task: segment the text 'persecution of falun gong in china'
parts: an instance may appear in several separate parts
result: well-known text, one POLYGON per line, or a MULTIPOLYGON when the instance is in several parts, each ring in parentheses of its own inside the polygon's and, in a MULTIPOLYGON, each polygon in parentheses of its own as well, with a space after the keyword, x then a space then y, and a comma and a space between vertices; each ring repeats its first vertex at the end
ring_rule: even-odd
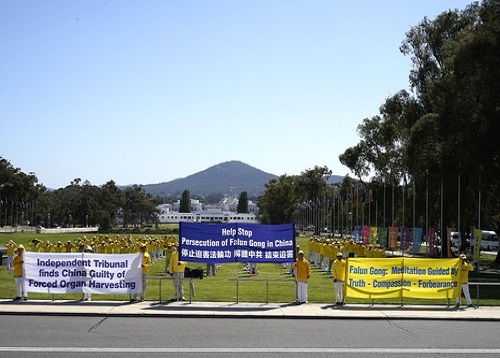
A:
POLYGON ((295 258, 295 243, 294 228, 292 224, 276 225, 236 224, 205 224, 180 222, 179 247, 182 260, 197 262, 217 263, 242 261, 247 262, 292 262, 295 258))

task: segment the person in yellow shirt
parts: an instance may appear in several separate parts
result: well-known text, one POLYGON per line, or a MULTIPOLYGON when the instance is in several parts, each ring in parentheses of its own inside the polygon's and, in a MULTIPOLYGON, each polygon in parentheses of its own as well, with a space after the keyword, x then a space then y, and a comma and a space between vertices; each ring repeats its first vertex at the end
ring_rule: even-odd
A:
POLYGON ((315 243, 314 238, 311 237, 308 241, 308 258, 309 262, 313 262, 314 249, 315 243))
POLYGON ((27 300, 27 293, 24 288, 24 258, 23 256, 25 247, 21 244, 17 248, 17 254, 14 258, 12 263, 13 267, 13 275, 16 283, 17 293, 16 297, 13 301, 18 301, 22 299, 27 300))
POLYGON ((52 251, 53 245, 48 239, 43 245, 43 252, 48 253, 50 253, 52 251))
POLYGON ((185 265, 186 265, 184 261, 179 261, 179 255, 178 250, 176 245, 174 245, 170 260, 169 267, 168 271, 171 277, 173 277, 173 283, 175 295, 171 301, 175 301, 179 300, 181 301, 185 301, 183 284, 184 278, 185 265))
POLYGON ((53 246, 54 252, 58 253, 62 253, 65 248, 64 244, 60 241, 59 241, 53 246))
POLYGON ((291 267, 295 271, 296 287, 296 303, 298 304, 307 303, 308 301, 307 283, 310 276, 310 265, 307 259, 304 258, 304 253, 301 249, 298 254, 298 257, 291 267))
MULTIPOLYGON (((149 254, 146 250, 146 244, 142 244, 140 247, 140 252, 142 255, 142 291, 140 294, 140 301, 144 301, 145 297, 145 294, 147 286, 147 278, 149 269, 151 265, 151 258, 149 254)), ((131 302, 137 302, 138 293, 134 293, 132 297, 131 302)))
POLYGON ((368 244, 367 248, 366 249, 366 257, 369 258, 373 258, 374 256, 373 248, 371 244, 368 244))
MULTIPOLYGON (((469 289, 468 281, 469 271, 473 271, 474 269, 473 265, 469 262, 465 254, 461 254, 459 257, 461 260, 460 272, 461 278, 461 289, 463 292, 467 302, 467 307, 474 307, 470 296, 469 289)), ((456 308, 460 308, 460 302, 461 296, 459 295, 456 299, 456 308)))
POLYGON ((365 257, 367 256, 366 251, 366 245, 361 242, 358 242, 357 245, 357 256, 360 257, 365 257))
POLYGON ((71 253, 73 248, 74 248, 74 246, 70 240, 68 240, 65 245, 65 252, 67 253, 71 253))
POLYGON ((164 274, 165 276, 170 274, 169 268, 172 254, 173 250, 174 251, 173 247, 174 245, 170 243, 168 243, 165 250, 165 269, 164 274))
POLYGON ((332 273, 332 266, 335 259, 335 246, 331 243, 330 243, 327 250, 328 264, 327 273, 330 274, 332 273))
POLYGON ((346 263, 341 252, 337 252, 337 258, 333 264, 333 277, 335 293, 336 301, 335 305, 340 306, 344 305, 344 289, 345 279, 346 267, 346 263))
POLYGON ((10 241, 5 244, 5 245, 7 248, 7 270, 12 270, 13 268, 13 261, 15 254, 16 243, 14 241, 10 240, 10 241))

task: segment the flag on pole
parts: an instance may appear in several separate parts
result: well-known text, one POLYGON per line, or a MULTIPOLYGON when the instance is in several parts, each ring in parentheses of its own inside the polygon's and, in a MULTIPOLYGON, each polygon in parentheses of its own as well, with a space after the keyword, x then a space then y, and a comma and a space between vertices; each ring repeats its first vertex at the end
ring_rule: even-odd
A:
POLYGON ((479 262, 480 252, 481 243, 482 239, 482 230, 476 229, 474 231, 474 260, 475 262, 479 262))
POLYGON ((435 248, 436 250, 436 228, 431 227, 430 229, 429 227, 429 236, 428 240, 429 250, 429 254, 431 257, 435 257, 436 255, 435 248))
POLYGON ((365 225, 365 226, 362 227, 362 241, 365 245, 370 243, 370 227, 369 227, 365 225))
POLYGON ((396 249, 397 247, 397 241, 399 229, 398 227, 389 227, 389 249, 396 249))
POLYGON ((388 229, 385 227, 379 227, 378 230, 378 242, 380 246, 386 248, 388 245, 388 229))
POLYGON ((376 227, 371 227, 370 230, 370 244, 374 245, 377 244, 377 240, 378 228, 376 227))
POLYGON ((421 228, 414 228, 413 235, 413 252, 414 254, 418 254, 421 248, 422 239, 422 235, 423 229, 421 228))
POLYGON ((410 228, 406 227, 402 227, 401 230, 401 236, 400 249, 403 251, 407 250, 410 246, 410 239, 411 235, 410 228))

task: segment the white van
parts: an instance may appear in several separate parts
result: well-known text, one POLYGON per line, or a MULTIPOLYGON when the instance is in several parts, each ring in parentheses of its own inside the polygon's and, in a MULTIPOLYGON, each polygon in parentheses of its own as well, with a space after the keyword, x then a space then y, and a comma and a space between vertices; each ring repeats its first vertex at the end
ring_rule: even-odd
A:
MULTIPOLYGON (((481 250, 490 251, 498 251, 499 249, 499 240, 498 236, 494 231, 484 230, 482 231, 481 250)), ((473 239, 470 240, 470 246, 474 246, 475 243, 473 239)))
POLYGON ((498 251, 499 249, 499 239, 497 235, 494 231, 482 231, 482 235, 481 248, 482 250, 491 251, 498 251))

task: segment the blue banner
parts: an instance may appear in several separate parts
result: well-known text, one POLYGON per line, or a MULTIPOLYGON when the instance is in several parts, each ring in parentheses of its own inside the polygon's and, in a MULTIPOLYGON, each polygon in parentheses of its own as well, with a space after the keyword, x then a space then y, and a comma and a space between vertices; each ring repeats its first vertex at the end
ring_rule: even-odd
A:
POLYGON ((401 233, 400 246, 400 250, 404 251, 408 249, 410 247, 411 237, 411 232, 410 228, 406 227, 401 227, 401 233))
POLYGON ((419 227, 415 228, 414 227, 413 244, 413 252, 414 254, 418 254, 420 252, 422 241, 422 228, 417 228, 419 227))
POLYGON ((241 262, 259 262, 274 263, 291 262, 295 261, 296 249, 294 230, 294 224, 272 225, 265 225, 234 223, 224 224, 213 224, 180 222, 179 231, 179 260, 191 262, 216 263, 241 262))

